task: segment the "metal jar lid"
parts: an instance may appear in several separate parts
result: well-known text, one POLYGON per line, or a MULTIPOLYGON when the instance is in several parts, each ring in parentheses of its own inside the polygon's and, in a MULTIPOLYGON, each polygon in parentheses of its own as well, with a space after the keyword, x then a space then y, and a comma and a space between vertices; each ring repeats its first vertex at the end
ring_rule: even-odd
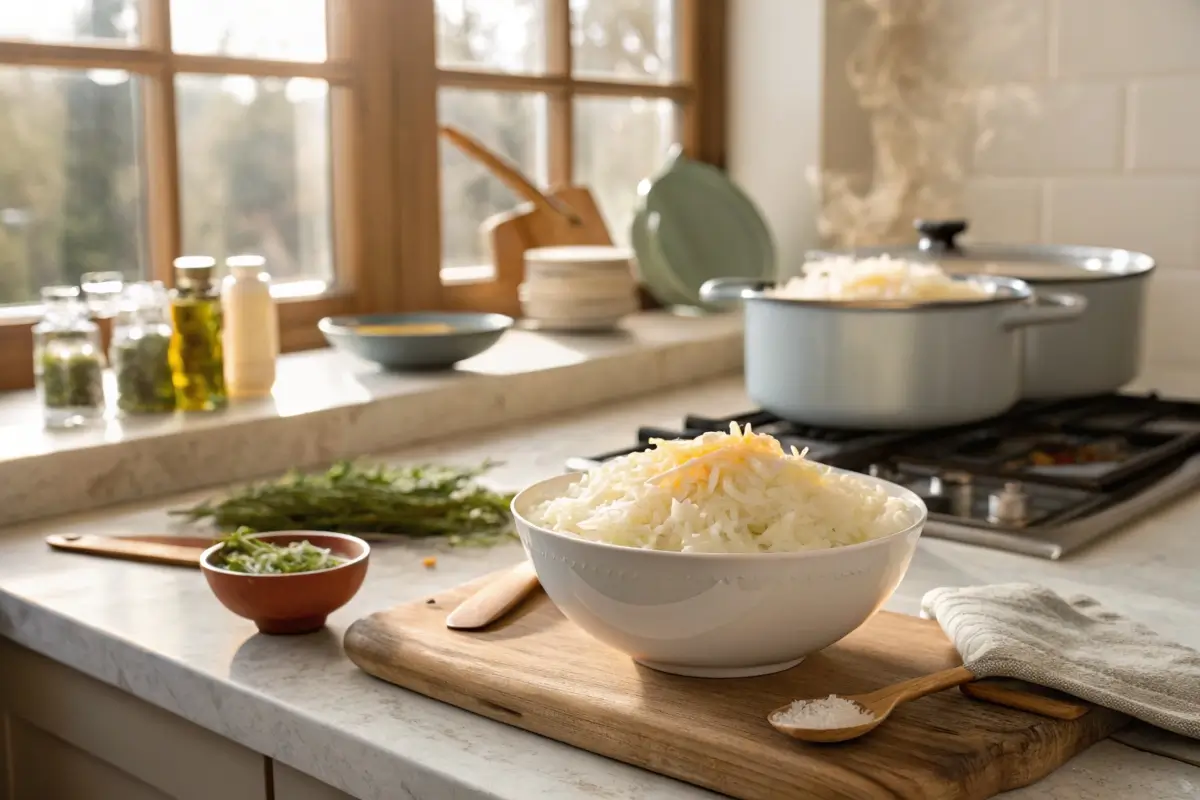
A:
POLYGON ((860 248, 849 251, 813 251, 808 254, 809 260, 839 256, 868 257, 885 255, 897 258, 936 262, 950 274, 994 275, 1018 279, 1033 284, 1124 279, 1145 276, 1156 267, 1153 258, 1143 253, 1116 248, 1066 245, 1030 245, 962 244, 956 239, 968 229, 967 220, 916 220, 913 225, 921 236, 916 247, 882 247, 860 248))
POLYGON ((216 264, 215 259, 205 256, 184 256, 176 259, 173 263, 175 274, 175 285, 181 289, 201 289, 210 286, 214 280, 216 264))

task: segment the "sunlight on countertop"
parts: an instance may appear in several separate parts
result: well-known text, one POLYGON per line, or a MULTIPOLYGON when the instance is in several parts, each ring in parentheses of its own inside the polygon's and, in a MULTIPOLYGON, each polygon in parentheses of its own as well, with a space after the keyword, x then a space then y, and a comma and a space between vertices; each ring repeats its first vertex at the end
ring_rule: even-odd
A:
POLYGON ((549 370, 644 349, 714 336, 737 335, 742 321, 736 314, 697 319, 678 317, 654 311, 629 318, 617 332, 600 335, 562 335, 517 329, 508 332, 494 347, 443 372, 406 374, 384 372, 375 365, 327 348, 288 354, 279 358, 277 384, 268 398, 232 402, 228 409, 217 413, 119 418, 113 416, 97 427, 63 431, 44 431, 37 397, 33 391, 0 393, 0 461, 152 437, 158 437, 264 419, 290 417, 449 387, 472 376, 508 376, 549 370))

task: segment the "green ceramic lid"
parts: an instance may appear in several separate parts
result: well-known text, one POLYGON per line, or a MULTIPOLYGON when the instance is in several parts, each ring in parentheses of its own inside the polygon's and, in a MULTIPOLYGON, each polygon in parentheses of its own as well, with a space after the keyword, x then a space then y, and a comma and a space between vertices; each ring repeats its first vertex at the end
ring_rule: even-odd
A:
POLYGON ((645 228, 646 245, 653 250, 661 281, 690 304, 703 307, 699 297, 700 287, 710 279, 725 277, 752 279, 771 279, 775 274, 775 250, 772 237, 762 216, 752 201, 721 171, 712 166, 686 158, 677 145, 671 152, 663 169, 639 187, 641 220, 645 228))

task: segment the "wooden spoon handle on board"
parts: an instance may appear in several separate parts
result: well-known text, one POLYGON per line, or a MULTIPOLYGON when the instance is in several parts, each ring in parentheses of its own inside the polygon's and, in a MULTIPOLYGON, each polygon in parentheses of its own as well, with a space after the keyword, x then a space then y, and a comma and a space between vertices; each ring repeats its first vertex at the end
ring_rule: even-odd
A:
POLYGON ((865 704, 894 700, 901 703, 957 686, 964 695, 979 700, 1056 719, 1073 720, 1087 713, 1089 707, 1069 699, 1045 696, 1042 688, 1003 680, 979 679, 966 667, 961 666, 902 682, 858 697, 865 704))
POLYGON ((440 135, 452 143, 466 154, 480 163, 518 195, 540 207, 546 208, 565 217, 574 225, 582 225, 582 219, 574 210, 557 198, 547 195, 539 189, 510 162, 488 149, 479 141, 453 126, 444 125, 439 128, 440 135))
POLYGON ((1061 697, 1044 696, 1038 693, 1042 688, 1019 683, 1015 685, 1003 680, 983 679, 960 685, 960 691, 965 695, 974 699, 1025 711, 1060 720, 1072 720, 1080 718, 1090 710, 1089 706, 1065 696, 1061 697))
POLYGON ((502 575, 490 581, 481 589, 466 599, 447 616, 445 624, 449 628, 457 630, 476 630, 485 627, 510 611, 539 584, 537 576, 530 562, 526 560, 502 575))
POLYGON ((176 542, 169 542, 170 537, 123 537, 82 534, 55 534, 47 537, 46 541, 52 549, 147 563, 199 568, 201 555, 213 541, 194 537, 176 537, 176 542))

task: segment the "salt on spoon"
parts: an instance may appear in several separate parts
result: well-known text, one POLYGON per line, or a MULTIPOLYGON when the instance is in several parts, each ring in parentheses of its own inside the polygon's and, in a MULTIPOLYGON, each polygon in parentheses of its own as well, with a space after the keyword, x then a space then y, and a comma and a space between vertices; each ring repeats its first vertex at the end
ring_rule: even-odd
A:
POLYGON ((869 732, 882 723, 899 704, 975 680, 975 675, 967 668, 962 666, 906 681, 865 694, 844 696, 832 695, 818 699, 797 700, 768 714, 768 722, 779 731, 800 740, 815 742, 841 742, 857 738, 869 732))

